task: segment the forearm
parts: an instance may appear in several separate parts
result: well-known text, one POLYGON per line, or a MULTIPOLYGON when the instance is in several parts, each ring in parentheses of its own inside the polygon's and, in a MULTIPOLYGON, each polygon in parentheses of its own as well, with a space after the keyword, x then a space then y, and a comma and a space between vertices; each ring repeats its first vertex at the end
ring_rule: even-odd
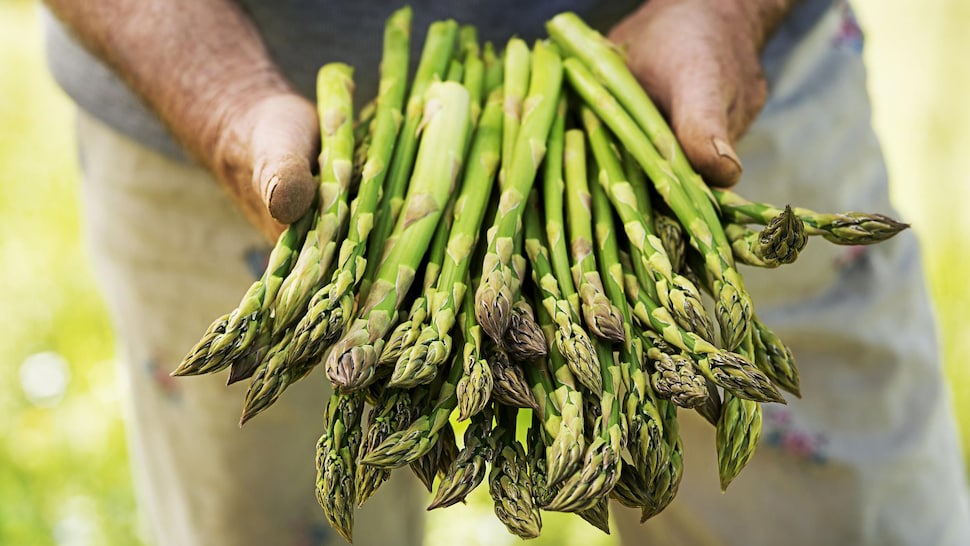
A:
POLYGON ((215 171, 220 144, 228 119, 260 99, 289 90, 289 85, 276 69, 253 25, 232 0, 107 0, 80 2, 73 0, 45 0, 53 11, 89 49, 111 66, 160 118, 191 155, 215 171))
POLYGON ((213 173, 248 219, 272 240, 282 229, 281 223, 291 223, 301 216, 311 204, 317 188, 311 169, 319 144, 319 128, 315 106, 295 92, 277 69, 252 22, 232 0, 45 0, 56 14, 89 49, 105 61, 152 108, 188 152, 213 173))

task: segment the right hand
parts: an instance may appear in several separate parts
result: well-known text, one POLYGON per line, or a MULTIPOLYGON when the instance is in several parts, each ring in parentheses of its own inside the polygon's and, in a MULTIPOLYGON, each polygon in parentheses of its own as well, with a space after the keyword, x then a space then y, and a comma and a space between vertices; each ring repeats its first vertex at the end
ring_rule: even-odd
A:
POLYGON ((316 166, 320 140, 318 119, 315 106, 302 96, 291 92, 280 92, 255 99, 227 112, 223 118, 210 167, 219 181, 228 189, 232 197, 250 222, 258 228, 268 239, 275 241, 287 224, 294 222, 308 210, 314 198, 317 186, 313 173, 316 166))

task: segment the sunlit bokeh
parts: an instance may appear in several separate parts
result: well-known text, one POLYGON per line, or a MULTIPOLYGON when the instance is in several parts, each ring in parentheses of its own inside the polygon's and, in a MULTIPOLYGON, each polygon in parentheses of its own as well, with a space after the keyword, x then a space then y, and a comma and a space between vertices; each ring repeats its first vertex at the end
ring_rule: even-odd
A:
MULTIPOLYGON (((115 341, 82 244, 72 106, 45 73, 36 4, 28 0, 5 0, 0 3, 0 147, 0 288, 0 426, 0 544, 68 546, 141 544, 126 451, 114 361, 115 341)), ((962 420, 965 446, 970 453, 970 336, 970 290, 966 279, 970 264, 970 216, 961 211, 970 196, 970 64, 963 58, 970 49, 970 3, 960 0, 862 0, 854 3, 864 30, 875 125, 884 145, 895 203, 922 241, 954 403, 962 420)), ((493 517, 484 486, 470 503, 431 513, 426 543, 430 546, 451 546, 459 532, 476 546, 504 546, 520 542, 506 533, 493 517)), ((615 542, 585 523, 559 514, 546 517, 542 537, 531 544, 604 546, 615 542)))
POLYGON ((70 380, 70 372, 67 361, 60 355, 54 352, 48 351, 28 356, 20 366, 20 383, 24 395, 29 402, 39 407, 56 407, 63 398, 70 380))

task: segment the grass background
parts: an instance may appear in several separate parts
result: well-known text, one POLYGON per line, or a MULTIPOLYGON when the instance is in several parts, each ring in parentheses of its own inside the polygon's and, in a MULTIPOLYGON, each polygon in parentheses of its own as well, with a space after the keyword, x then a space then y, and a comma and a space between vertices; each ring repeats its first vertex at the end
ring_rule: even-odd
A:
MULTIPOLYGON (((0 333, 0 454, 0 544, 47 545, 132 545, 140 543, 135 506, 128 471, 114 368, 112 331, 98 295, 80 239, 76 162, 72 130, 72 107, 45 72, 35 1, 0 0, 0 333)), ((884 144, 895 203, 923 242, 930 287, 937 308, 947 372, 962 428, 965 450, 970 454, 970 336, 970 290, 964 272, 970 269, 970 217, 959 206, 970 198, 970 67, 960 55, 970 50, 970 3, 954 0, 861 0, 854 3, 867 37, 866 51, 876 127, 884 144)), ((472 530, 470 544, 497 545, 515 542, 494 519, 488 508, 474 505, 432 515, 427 544, 447 545, 454 529, 472 530)), ((585 524, 574 526, 559 518, 548 518, 540 544, 612 544, 585 524)))

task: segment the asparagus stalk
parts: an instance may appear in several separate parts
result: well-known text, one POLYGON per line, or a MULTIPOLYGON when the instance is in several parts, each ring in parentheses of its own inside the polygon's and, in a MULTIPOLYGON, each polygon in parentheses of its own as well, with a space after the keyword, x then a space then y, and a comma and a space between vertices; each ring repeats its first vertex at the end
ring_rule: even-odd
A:
POLYGON ((641 523, 659 513, 669 505, 676 495, 683 475, 683 445, 680 437, 675 405, 665 401, 659 401, 658 407, 662 416, 664 433, 662 449, 664 462, 660 469, 647 483, 646 489, 650 494, 650 502, 641 509, 641 523))
MULTIPOLYGON (((803 208, 793 208, 792 211, 804 224, 806 234, 810 236, 820 236, 832 243, 842 245, 865 245, 877 243, 888 239, 910 226, 882 214, 855 212, 848 212, 831 214, 818 212, 803 208)), ((783 210, 768 204, 752 202, 729 190, 711 190, 720 208, 723 220, 732 223, 753 223, 768 225, 773 219, 782 214, 783 210)))
POLYGON ((577 389, 574 378, 557 344, 554 340, 555 322, 543 305, 538 307, 538 320, 545 334, 548 346, 548 377, 543 369, 533 365, 525 369, 536 398, 540 402, 538 410, 550 441, 546 451, 546 488, 550 490, 579 467, 584 453, 585 443, 582 393, 577 389))
MULTIPOLYGON (((650 483, 660 474, 668 463, 663 447, 664 426, 657 398, 651 387, 644 365, 644 353, 642 335, 634 335, 632 318, 625 287, 626 279, 617 241, 610 205, 604 186, 593 185, 592 191, 594 217, 597 228, 597 243, 606 293, 619 310, 624 320, 626 342, 619 347, 618 358, 621 367, 624 396, 622 413, 628 434, 626 447, 631 456, 635 472, 643 484, 650 483)), ((608 408, 603 406, 604 415, 608 408)))
POLYGON ((368 238, 375 223, 375 215, 381 200, 384 182, 402 120, 402 109, 407 81, 408 50, 412 11, 408 6, 394 12, 385 24, 383 53, 375 117, 372 126, 371 142, 367 149, 356 196, 351 204, 348 234, 341 244, 335 269, 328 284, 316 292, 310 300, 308 310, 298 323, 292 349, 293 359, 300 358, 310 360, 318 358, 326 347, 340 336, 353 316, 354 292, 360 283, 367 265, 368 238))
POLYGON ((593 250, 592 212, 590 202, 590 191, 588 181, 585 138, 580 130, 568 130, 565 135, 564 163, 566 198, 566 209, 568 214, 570 245, 572 263, 571 272, 581 303, 581 308, 587 327, 598 337, 611 341, 619 342, 623 341, 623 324, 619 313, 605 295, 593 250))
POLYGON ((539 509, 534 503, 532 493, 533 488, 524 449, 515 437, 517 410, 501 407, 498 411, 499 428, 495 429, 496 441, 496 453, 489 476, 489 492, 493 500, 495 514, 511 533, 522 538, 534 538, 539 535, 541 528, 541 519, 539 509))
POLYGON ((464 66, 462 82, 470 94, 471 116, 473 123, 477 126, 483 105, 483 98, 488 96, 485 90, 485 65, 481 57, 481 52, 478 42, 477 29, 471 25, 462 25, 459 34, 459 42, 464 66))
POLYGON ((469 113, 468 94, 460 84, 449 82, 438 82, 429 86, 423 123, 425 127, 412 180, 401 214, 394 232, 387 242, 388 251, 376 274, 374 282, 357 318, 327 356, 325 365, 328 378, 342 389, 360 388, 373 379, 375 364, 383 346, 383 337, 394 326, 398 308, 415 276, 417 268, 445 207, 459 171, 469 113))
MULTIPOLYGON (((408 356, 414 348, 421 332, 426 325, 429 311, 429 296, 438 279, 446 253, 446 247, 454 213, 454 199, 449 199, 446 209, 434 232, 424 269, 424 276, 421 293, 413 300, 407 320, 400 322, 391 332, 378 359, 378 364, 394 364, 400 360, 407 362, 408 356)), ((395 387, 414 386, 398 384, 392 375, 389 385, 395 387)), ((425 382, 431 381, 435 374, 430 373, 425 382)), ((436 367, 428 372, 436 372, 436 367)))
POLYGON ((497 55, 493 43, 486 41, 483 47, 482 55, 485 71, 484 70, 483 93, 489 94, 503 85, 503 61, 497 55))
MULTIPOLYGON (((613 350, 602 341, 598 340, 594 343, 600 364, 603 381, 603 391, 600 403, 600 429, 598 435, 589 448, 582 468, 579 473, 566 480, 561 489, 545 508, 553 510, 572 511, 584 511, 593 509, 597 503, 606 497, 617 481, 622 468, 620 454, 626 446, 625 427, 626 422, 620 399, 623 371, 620 364, 614 359, 613 350)), ((601 187, 594 185, 591 189, 591 210, 597 233, 597 245, 600 250, 599 261, 605 272, 603 276, 612 300, 623 304, 622 275, 614 229, 612 223, 612 212, 606 195, 601 187)), ((621 358, 630 358, 632 351, 625 340, 621 346, 621 358)), ((621 365, 626 368, 628 379, 630 362, 621 365)), ((623 310, 617 309, 619 316, 623 319, 623 310)), ((624 331, 623 340, 630 339, 624 331)), ((630 323, 622 320, 621 325, 630 323)))
POLYGON ((445 81, 460 83, 463 81, 464 75, 464 66, 460 60, 456 58, 452 58, 450 61, 447 72, 446 71, 445 81))
POLYGON ((487 252, 483 261, 482 279, 476 294, 476 313, 480 326, 494 340, 500 344, 508 325, 510 308, 517 288, 517 272, 513 269, 512 256, 526 200, 545 152, 545 145, 556 109, 562 81, 562 61, 553 47, 543 42, 536 42, 532 57, 532 75, 528 93, 523 109, 525 113, 516 140, 514 151, 493 223, 488 235, 487 252))
POLYGON ((603 389, 598 360, 590 338, 579 324, 579 319, 569 302, 563 298, 559 290, 559 281, 553 273, 548 251, 543 240, 539 214, 533 210, 525 214, 526 247, 532 266, 533 278, 541 304, 555 326, 551 339, 554 340, 560 354, 565 357, 567 365, 576 379, 597 396, 601 395, 603 389))
POLYGON ((330 63, 322 67, 318 73, 318 105, 321 129, 320 180, 318 196, 318 215, 305 240, 296 264, 281 286, 273 306, 275 334, 291 326, 307 308, 307 303, 327 273, 336 250, 339 234, 348 214, 347 200, 353 169, 354 139, 353 128, 353 68, 341 63, 330 63))
POLYGON ((471 421, 464 433, 464 446, 439 483, 433 499, 427 510, 450 506, 462 501, 484 480, 486 473, 486 466, 494 457, 494 446, 491 438, 492 424, 492 411, 481 411, 471 417, 471 421))
POLYGON ((792 352, 772 330, 755 316, 752 322, 753 326, 752 335, 753 341, 754 363, 774 384, 798 397, 801 397, 799 375, 792 352))
POLYGON ((631 154, 625 149, 621 151, 623 170, 635 194, 637 206, 648 225, 652 225, 654 234, 659 238, 672 266, 674 272, 681 272, 684 267, 684 261, 686 249, 686 236, 683 228, 678 221, 664 211, 654 209, 649 193, 649 183, 644 173, 631 154))
POLYGON ((463 365, 463 373, 456 386, 456 394, 459 413, 458 421, 463 421, 482 412, 486 407, 490 399, 494 381, 494 377, 490 366, 483 354, 482 336, 481 329, 477 324, 473 308, 473 298, 470 291, 466 290, 463 303, 464 308, 459 318, 461 320, 464 345, 462 357, 463 365))
MULTIPOLYGON (((534 281, 539 291, 542 303, 557 327, 554 335, 558 347, 576 378, 585 386, 598 396, 602 389, 599 373, 599 365, 589 336, 581 325, 579 296, 573 283, 565 229, 563 196, 565 192, 564 176, 566 99, 562 98, 558 107, 558 113, 550 134, 548 155, 544 163, 542 192, 544 204, 547 250, 543 251, 541 232, 536 230, 538 218, 526 217, 526 229, 531 231, 527 238, 526 248, 532 262, 534 281)), ((572 144, 574 153, 580 153, 577 142, 572 144)), ((578 175, 582 168, 575 166, 578 175)), ((574 134, 573 140, 582 135, 574 134)))
POLYGON ((316 452, 317 477, 316 482, 316 497, 332 527, 348 542, 352 542, 355 495, 355 455, 358 451, 361 440, 360 418, 364 403, 363 395, 359 393, 342 394, 334 392, 330 397, 325 418, 325 431, 318 442, 316 452))
POLYGON ((723 492, 750 460, 759 442, 762 428, 762 410, 759 403, 734 396, 730 392, 726 392, 716 430, 715 442, 717 453, 720 484, 723 492))
POLYGON ((771 268, 794 262, 798 255, 807 242, 804 225, 789 205, 784 211, 770 221, 766 227, 759 232, 738 224, 728 224, 724 226, 724 231, 730 242, 736 261, 750 265, 771 268))
POLYGON ((525 41, 519 38, 512 37, 506 45, 503 62, 504 70, 504 78, 503 85, 504 89, 503 108, 504 116, 502 126, 501 169, 500 167, 499 182, 504 187, 508 167, 514 155, 515 140, 521 123, 523 110, 523 102, 529 87, 531 56, 528 46, 525 41))

